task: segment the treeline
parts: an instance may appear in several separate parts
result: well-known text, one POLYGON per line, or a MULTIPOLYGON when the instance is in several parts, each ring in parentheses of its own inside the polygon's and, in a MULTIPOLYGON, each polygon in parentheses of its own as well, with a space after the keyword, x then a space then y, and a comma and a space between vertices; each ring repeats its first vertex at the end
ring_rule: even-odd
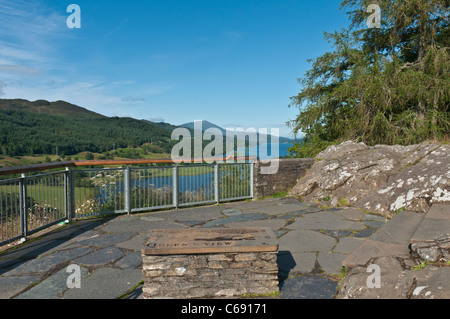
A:
POLYGON ((39 114, 13 110, 0 110, 0 154, 14 156, 40 154, 55 154, 74 155, 84 151, 100 153, 107 152, 118 148, 137 147, 147 143, 152 144, 152 152, 169 153, 174 142, 170 141, 171 131, 149 122, 130 118, 120 118, 116 117, 106 118, 80 118, 43 114, 39 114))
POLYGON ((313 157, 327 146, 348 140, 363 142, 370 145, 381 144, 414 144, 429 140, 444 140, 450 138, 450 8, 448 0, 377 1, 380 14, 379 28, 371 26, 367 21, 373 21, 372 11, 365 9, 369 2, 360 0, 342 0, 341 7, 349 15, 350 27, 333 33, 327 33, 325 37, 333 46, 333 50, 311 60, 312 67, 299 82, 301 86, 301 92, 292 98, 291 106, 298 107, 300 111, 297 118, 289 122, 295 133, 301 132, 305 134, 304 139, 290 150, 291 155, 301 157, 313 157))

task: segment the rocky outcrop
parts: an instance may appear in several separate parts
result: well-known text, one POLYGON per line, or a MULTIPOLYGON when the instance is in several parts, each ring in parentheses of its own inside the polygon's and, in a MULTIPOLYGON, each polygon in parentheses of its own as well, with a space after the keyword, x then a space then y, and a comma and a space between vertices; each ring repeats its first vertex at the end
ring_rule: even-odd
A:
POLYGON ((319 202, 325 205, 334 207, 342 205, 350 205, 380 214, 389 218, 401 210, 427 212, 430 206, 435 203, 450 203, 450 146, 441 144, 422 144, 406 146, 398 146, 377 145, 371 147, 364 144, 348 141, 338 145, 333 145, 317 155, 311 168, 297 183, 289 192, 290 196, 301 196, 305 202, 319 202))
POLYGON ((411 264, 410 260, 399 257, 385 256, 386 257, 375 258, 370 261, 371 265, 376 265, 380 271, 378 283, 371 276, 373 275, 367 266, 360 266, 352 268, 343 282, 336 296, 337 299, 446 299, 450 298, 450 282, 448 279, 450 275, 450 267, 442 267, 430 266, 420 269, 416 266, 411 264))
POLYGON ((450 298, 450 292, 450 262, 450 145, 427 143, 407 146, 367 145, 350 141, 330 147, 318 154, 313 165, 291 190, 289 195, 295 197, 301 196, 305 202, 316 202, 328 206, 349 205, 385 216, 391 220, 342 261, 347 275, 341 282, 336 298, 386 298, 415 299, 450 298))
POLYGON ((450 234, 445 234, 429 242, 415 243, 411 243, 411 250, 414 255, 421 259, 425 261, 432 262, 442 261, 446 262, 450 261, 450 234))

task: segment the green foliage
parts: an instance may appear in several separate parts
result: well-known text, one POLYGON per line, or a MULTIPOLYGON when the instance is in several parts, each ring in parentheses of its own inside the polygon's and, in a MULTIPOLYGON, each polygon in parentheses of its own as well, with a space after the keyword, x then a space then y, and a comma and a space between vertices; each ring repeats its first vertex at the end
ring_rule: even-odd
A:
POLYGON ((338 207, 345 207, 350 205, 350 204, 346 198, 339 198, 338 203, 338 207))
POLYGON ((302 88, 301 92, 292 98, 291 107, 298 107, 300 112, 296 119, 288 122, 295 133, 301 132, 305 133, 305 139, 290 150, 292 156, 303 157, 312 157, 329 145, 347 140, 361 141, 369 145, 382 144, 412 144, 428 140, 449 138, 450 132, 450 86, 449 67, 450 63, 449 48, 449 4, 445 0, 385 1, 381 2, 382 24, 380 29, 368 29, 366 23, 369 14, 361 9, 370 3, 360 0, 343 0, 340 6, 347 10, 351 23, 349 30, 327 34, 325 39, 334 44, 334 50, 312 60, 312 67, 299 82, 302 88))
POLYGON ((288 149, 288 153, 290 157, 312 158, 325 149, 329 146, 336 143, 323 140, 317 136, 307 136, 300 142, 295 144, 290 148, 288 149))
POLYGON ((88 160, 94 160, 94 155, 92 153, 88 152, 85 156, 85 159, 88 160))
POLYGON ((414 271, 419 271, 425 268, 429 265, 429 262, 425 260, 426 261, 422 261, 419 265, 414 265, 413 268, 414 271))
POLYGON ((82 118, 58 115, 41 114, 0 108, 0 147, 4 155, 12 156, 34 154, 54 154, 57 146, 60 154, 73 155, 86 151, 93 153, 101 153, 111 151, 114 145, 118 148, 124 148, 141 146, 153 140, 153 145, 147 148, 149 149, 170 153, 171 147, 171 131, 146 121, 129 118, 120 118, 116 117, 110 118, 102 117, 82 118))
POLYGON ((262 200, 274 198, 283 198, 287 196, 288 195, 288 191, 283 191, 279 192, 266 196, 259 197, 257 198, 258 200, 262 200))
POLYGON ((250 188, 249 179, 250 169, 248 165, 238 165, 234 166, 221 166, 219 175, 220 175, 219 181, 220 197, 223 198, 233 198, 246 196, 250 196, 250 188))

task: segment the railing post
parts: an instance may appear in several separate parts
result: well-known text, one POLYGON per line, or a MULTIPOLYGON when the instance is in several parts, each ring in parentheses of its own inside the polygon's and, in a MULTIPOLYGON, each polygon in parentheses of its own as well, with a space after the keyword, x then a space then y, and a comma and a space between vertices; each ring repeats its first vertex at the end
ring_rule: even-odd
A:
POLYGON ((19 185, 20 188, 19 193, 20 214, 21 224, 21 230, 22 235, 26 240, 27 234, 27 214, 26 199, 27 195, 26 190, 26 178, 24 173, 22 173, 19 185))
POLYGON ((179 175, 178 167, 176 164, 173 168, 173 183, 172 181, 173 187, 173 204, 175 208, 178 208, 179 200, 179 187, 178 183, 179 175))
POLYGON ((125 196, 124 200, 125 212, 126 210, 127 214, 130 214, 131 210, 131 183, 130 185, 131 177, 131 173, 130 168, 131 167, 127 166, 124 173, 124 196, 125 196))
POLYGON ((70 171, 68 167, 65 168, 64 179, 64 198, 65 216, 66 220, 71 221, 70 210, 70 195, 71 193, 70 188, 71 190, 70 183, 70 171))
POLYGON ((252 161, 250 161, 250 195, 253 200, 254 198, 254 167, 255 163, 252 159, 252 161))
POLYGON ((214 167, 214 187, 215 197, 215 201, 218 205, 220 203, 219 190, 219 165, 217 162, 216 165, 214 167))
POLYGON ((76 217, 75 212, 75 177, 74 170, 69 170, 71 169, 67 168, 69 171, 68 176, 69 180, 68 181, 69 201, 69 221, 71 221, 76 217))

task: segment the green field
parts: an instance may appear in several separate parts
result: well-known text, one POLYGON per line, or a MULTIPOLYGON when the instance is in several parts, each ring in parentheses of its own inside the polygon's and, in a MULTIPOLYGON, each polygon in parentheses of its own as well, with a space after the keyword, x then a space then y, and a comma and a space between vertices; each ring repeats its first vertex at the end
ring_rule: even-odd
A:
MULTIPOLYGON (((42 205, 47 204, 53 207, 60 208, 64 208, 65 196, 64 186, 51 186, 39 183, 34 185, 27 185, 26 189, 27 203, 27 207, 35 205, 42 205)), ((14 185, 13 186, 7 185, 0 185, 0 202, 2 202, 2 207, 5 207, 6 203, 14 207, 19 205, 19 201, 18 197, 14 197, 15 194, 19 194, 19 187, 14 185)), ((87 187, 74 187, 75 202, 83 199, 83 195, 88 193, 92 190, 87 187)))
MULTIPOLYGON (((72 156, 60 156, 48 154, 40 155, 11 156, 4 155, 0 155, 0 167, 8 167, 32 165, 39 164, 72 160, 83 161, 88 157, 88 152, 82 152, 72 156)), ((107 156, 101 153, 91 153, 94 160, 103 160, 107 159, 112 160, 145 159, 166 159, 170 158, 170 154, 166 153, 155 153, 147 152, 142 148, 135 148, 133 149, 128 149, 127 153, 120 150, 116 151, 118 156, 107 156), (134 156, 127 157, 123 155, 136 155, 134 156)))

